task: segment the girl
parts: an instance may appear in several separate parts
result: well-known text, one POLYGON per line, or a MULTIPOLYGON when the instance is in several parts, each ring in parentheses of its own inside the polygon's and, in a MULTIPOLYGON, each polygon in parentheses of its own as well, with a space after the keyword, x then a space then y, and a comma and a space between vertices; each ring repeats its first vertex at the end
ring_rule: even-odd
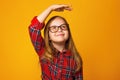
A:
POLYGON ((34 47, 36 51, 39 56, 40 61, 42 70, 42 79, 45 80, 83 80, 82 67, 82 60, 80 56, 75 47, 70 31, 69 25, 68 23, 63 17, 57 16, 52 17, 47 23, 46 26, 44 23, 46 19, 49 15, 50 13, 54 11, 58 11, 58 12, 66 10, 71 11, 71 7, 67 5, 60 4, 58 5, 53 5, 49 7, 42 13, 38 16, 34 17, 32 21, 31 20, 31 24, 29 27, 29 31, 31 40, 34 47), (45 25, 44 34, 44 39, 42 38, 41 33, 40 31, 42 30, 45 25))

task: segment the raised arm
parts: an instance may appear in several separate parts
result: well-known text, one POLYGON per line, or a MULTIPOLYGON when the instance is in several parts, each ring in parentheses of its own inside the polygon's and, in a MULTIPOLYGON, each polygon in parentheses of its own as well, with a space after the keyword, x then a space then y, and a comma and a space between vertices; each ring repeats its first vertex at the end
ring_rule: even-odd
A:
POLYGON ((59 4, 55 4, 57 5, 53 5, 47 8, 44 12, 40 14, 37 18, 40 22, 44 22, 45 20, 53 10, 54 11, 60 12, 66 10, 70 10, 68 11, 72 10, 70 6, 69 5, 59 4))
POLYGON ((39 56, 41 56, 44 52, 44 41, 41 35, 41 31, 44 26, 44 22, 49 15, 52 11, 58 11, 71 10, 71 8, 67 5, 53 5, 49 7, 38 16, 33 18, 33 20, 32 20, 30 25, 29 28, 30 37, 33 45, 35 49, 39 56))

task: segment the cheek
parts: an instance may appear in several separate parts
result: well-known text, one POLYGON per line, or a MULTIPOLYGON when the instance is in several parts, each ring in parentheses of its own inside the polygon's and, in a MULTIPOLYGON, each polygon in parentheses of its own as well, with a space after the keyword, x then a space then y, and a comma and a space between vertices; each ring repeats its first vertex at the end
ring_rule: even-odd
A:
POLYGON ((65 33, 67 40, 69 37, 69 32, 67 30, 65 33))

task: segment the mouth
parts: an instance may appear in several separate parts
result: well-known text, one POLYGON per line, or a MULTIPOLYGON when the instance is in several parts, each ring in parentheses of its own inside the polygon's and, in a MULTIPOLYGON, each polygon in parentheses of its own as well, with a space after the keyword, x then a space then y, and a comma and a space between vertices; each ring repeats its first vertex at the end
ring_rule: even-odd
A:
POLYGON ((57 34, 57 36, 64 36, 64 34, 57 34))

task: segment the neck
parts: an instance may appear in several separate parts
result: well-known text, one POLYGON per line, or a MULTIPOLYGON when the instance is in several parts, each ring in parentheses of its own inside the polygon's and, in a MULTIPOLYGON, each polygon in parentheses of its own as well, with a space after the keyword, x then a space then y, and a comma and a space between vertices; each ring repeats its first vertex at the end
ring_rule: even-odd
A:
POLYGON ((65 43, 53 43, 55 42, 52 43, 55 48, 59 51, 62 52, 63 51, 65 47, 65 43))

